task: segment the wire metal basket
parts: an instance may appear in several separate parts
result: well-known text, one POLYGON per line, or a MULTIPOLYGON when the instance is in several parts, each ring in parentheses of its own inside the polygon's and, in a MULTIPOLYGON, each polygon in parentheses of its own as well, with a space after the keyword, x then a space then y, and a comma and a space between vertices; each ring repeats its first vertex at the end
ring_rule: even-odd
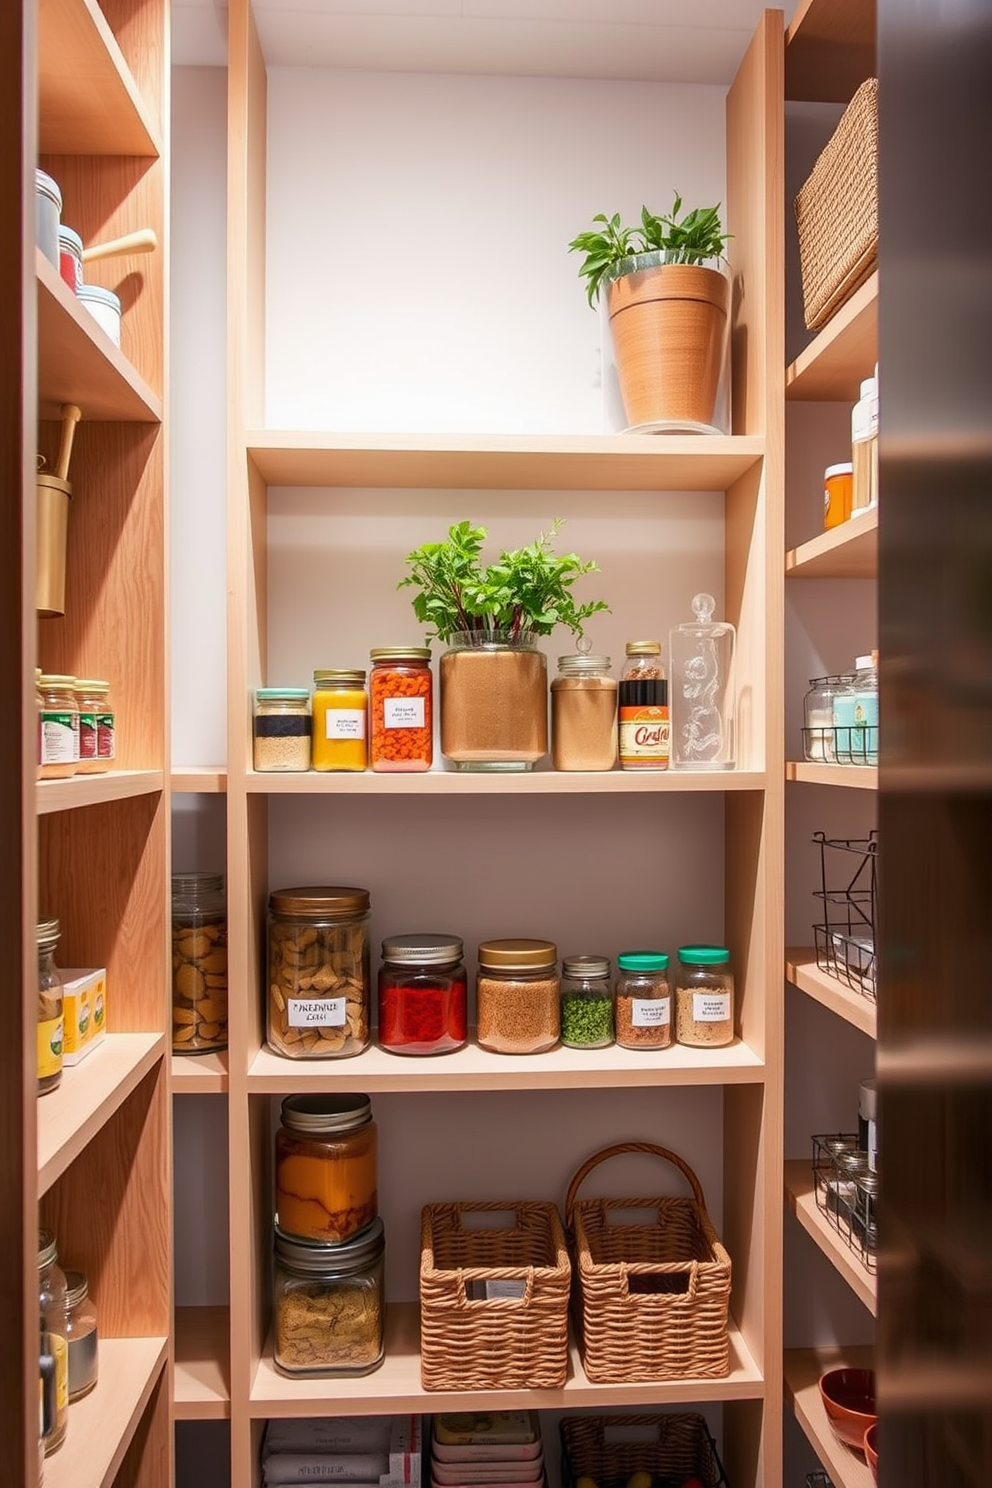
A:
POLYGON ((833 764, 877 766, 879 745, 878 724, 805 726, 802 730, 804 760, 833 764))
POLYGON ((814 1194, 817 1205, 870 1274, 876 1272, 877 1224, 876 1208, 878 1185, 877 1174, 869 1170, 865 1153, 860 1150, 857 1135, 845 1133, 814 1135, 812 1139, 814 1194))
POLYGON ((877 834, 874 828, 867 838, 853 839, 827 838, 823 832, 815 833, 813 839, 820 847, 821 888, 813 892, 823 905, 822 919, 813 926, 818 967, 872 1001, 876 999, 876 949, 877 885, 876 862, 877 834))

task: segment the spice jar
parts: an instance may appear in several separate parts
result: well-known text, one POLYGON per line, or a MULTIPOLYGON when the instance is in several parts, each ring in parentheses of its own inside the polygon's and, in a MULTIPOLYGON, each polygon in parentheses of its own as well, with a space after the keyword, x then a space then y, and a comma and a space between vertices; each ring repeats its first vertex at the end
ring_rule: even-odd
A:
POLYGON ((425 1055, 445 1053, 463 1046, 467 1038, 467 982, 461 938, 436 934, 411 934, 387 937, 382 941, 382 963, 378 979, 378 1041, 381 1047, 400 1054, 425 1055))
POLYGON ((209 873, 175 874, 172 879, 172 955, 173 973, 172 991, 173 1052, 181 1054, 201 1054, 226 1048, 228 1039, 227 926, 223 875, 209 873))
POLYGON ((68 1348, 68 1400, 72 1402, 86 1395, 98 1381, 98 1333, 96 1309, 89 1297, 87 1277, 81 1272, 69 1269, 65 1274, 67 1287, 66 1310, 66 1333, 68 1348))
POLYGON ((311 759, 311 718, 309 689, 292 688, 264 688, 256 690, 253 723, 253 769, 259 772, 288 772, 309 770, 311 759))
POLYGON ((38 960, 37 1048, 38 1094, 43 1094, 55 1089, 62 1081, 64 1036, 63 1011, 63 980, 54 963, 54 951, 60 937, 60 924, 57 918, 38 922, 36 929, 38 960))
POLYGON ((44 698, 40 684, 42 672, 41 668, 36 668, 35 679, 36 727, 36 779, 42 778, 43 745, 43 722, 44 698))
POLYGON ((67 1319, 67 1288, 65 1275, 58 1264, 57 1244, 54 1233, 41 1227, 38 1232, 38 1263, 39 1309, 50 1352, 54 1355, 56 1370, 56 1402, 55 1421, 52 1431, 45 1437, 44 1448, 47 1457, 64 1441, 68 1422, 69 1388, 67 1319))
POLYGON ((433 689, 430 665, 431 652, 429 647, 395 647, 371 649, 372 668, 369 679, 370 733, 370 760, 373 771, 387 773, 413 773, 429 770, 433 761, 433 689))
POLYGON ((370 1098, 364 1094, 334 1095, 316 1094, 285 1097, 281 1109, 281 1124, 275 1138, 275 1199, 277 1223, 285 1237, 341 1245, 368 1227, 377 1216, 377 1128, 372 1116, 370 1098))
POLYGON ((675 982, 676 1039, 680 1044, 697 1047, 721 1046, 732 1042, 734 1035, 734 982, 729 951, 722 947, 695 945, 681 947, 678 952, 679 964, 675 982))
POLYGON ((370 903, 369 891, 365 888, 322 886, 278 890, 270 894, 268 924, 268 1044, 274 1051, 292 1058, 346 1057, 363 1052, 369 1041, 370 1015, 370 958, 367 931, 370 903))
POLYGON ((41 765, 39 776, 43 779, 68 778, 75 774, 79 758, 79 712, 73 687, 75 679, 71 676, 60 674, 42 674, 38 679, 38 686, 42 695, 43 705, 41 717, 41 765))
POLYGON ((557 948, 552 942, 536 939, 499 939, 480 944, 478 952, 477 1001, 478 1044, 485 1049, 502 1054, 531 1054, 552 1048, 558 1042, 560 1023, 559 997, 560 983, 557 968, 557 948))
POLYGON ((626 644, 626 659, 619 686, 619 762, 622 769, 661 770, 669 767, 670 729, 667 680, 660 660, 661 646, 660 641, 631 641, 626 644))
POLYGON ((667 954, 653 951, 620 953, 617 958, 618 971, 615 990, 616 1043, 622 1047, 633 1049, 649 1048, 653 1049, 668 1048, 672 1042, 671 989, 668 970, 669 958, 667 954))
MULTIPOLYGON (((617 752, 617 681, 609 675, 610 656, 575 653, 558 658, 559 675, 551 682, 552 756, 554 768, 561 771, 607 771, 615 767, 617 752)), ((580 641, 577 646, 588 645, 588 641, 580 641)))
POLYGON ((365 670, 329 669, 315 671, 313 675, 311 762, 314 770, 329 772, 364 772, 368 764, 367 729, 368 699, 365 670))
POLYGON ((348 1244, 332 1247, 290 1239, 276 1229, 274 1251, 275 1368, 283 1375, 313 1377, 369 1374, 381 1364, 384 1354, 384 1227, 379 1218, 364 1233, 348 1244))
POLYGON ((852 492, 853 466, 851 462, 843 462, 826 467, 824 474, 824 529, 829 530, 840 525, 850 518, 852 509, 852 492))
POLYGON ((108 682, 100 680, 76 680, 73 689, 79 714, 79 773, 103 773, 112 767, 115 756, 115 714, 110 701, 110 687, 108 682))
POLYGON ((560 997, 560 1038, 564 1045, 575 1048, 599 1048, 608 1046, 614 1042, 614 1009, 610 962, 608 958, 592 955, 576 955, 563 958, 560 997))

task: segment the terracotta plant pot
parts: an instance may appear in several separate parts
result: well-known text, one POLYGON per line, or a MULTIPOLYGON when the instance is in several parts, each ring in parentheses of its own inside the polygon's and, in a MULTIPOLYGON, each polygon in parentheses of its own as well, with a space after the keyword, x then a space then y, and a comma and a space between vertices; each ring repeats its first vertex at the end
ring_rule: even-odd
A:
POLYGON ((727 273, 714 267, 664 263, 659 253, 647 253, 624 261, 633 267, 607 285, 607 304, 617 370, 628 425, 665 423, 686 428, 716 429, 717 403, 727 356, 731 284, 727 273))
POLYGON ((491 631, 460 633, 452 637, 451 647, 440 659, 440 729, 442 753, 456 769, 466 771, 528 771, 548 750, 546 657, 536 647, 530 634, 511 641, 502 633, 491 631))

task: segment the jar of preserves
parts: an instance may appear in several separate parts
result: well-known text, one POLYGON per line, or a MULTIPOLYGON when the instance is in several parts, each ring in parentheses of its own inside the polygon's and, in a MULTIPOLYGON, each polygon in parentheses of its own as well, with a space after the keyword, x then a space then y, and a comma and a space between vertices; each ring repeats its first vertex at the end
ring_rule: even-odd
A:
POLYGON ((43 1094, 55 1089, 62 1081, 64 1036, 63 1007, 63 980, 54 962, 54 952, 60 937, 60 924, 57 918, 38 922, 36 929, 38 960, 37 1048, 38 1093, 43 1094))
POLYGON ((276 1229, 274 1251, 275 1369, 290 1377, 356 1376, 370 1373, 381 1365, 384 1354, 384 1227, 379 1218, 351 1242, 335 1247, 291 1239, 276 1229))
POLYGON ((268 922, 268 1045, 276 1052, 291 1058, 347 1057, 360 1053, 368 1046, 370 1023, 370 958, 367 929, 371 894, 363 887, 319 886, 276 890, 270 895, 268 922))
POLYGON ((256 690, 253 721, 253 769, 259 772, 300 772, 309 770, 311 761, 311 731, 310 690, 303 688, 263 688, 256 690))
POLYGON ((624 952, 618 955, 615 993, 616 1043, 622 1047, 632 1049, 669 1047, 673 1041, 671 988, 669 978, 669 958, 666 953, 650 951, 624 952))
POLYGON ((78 773, 99 773, 111 769, 115 758, 115 714, 110 699, 110 684, 101 680, 83 679, 75 681, 73 689, 79 714, 79 756, 78 773))
POLYGON ((367 721, 368 701, 365 671, 352 669, 324 669, 313 673, 311 763, 314 770, 328 772, 361 772, 368 767, 367 721))
POLYGON ((282 1101, 281 1124, 275 1138, 275 1203, 278 1228, 286 1237, 337 1245, 350 1240, 369 1226, 377 1216, 377 1128, 372 1116, 370 1097, 363 1094, 328 1095, 291 1095, 282 1101))
POLYGON ((372 668, 369 679, 370 734, 370 760, 373 771, 388 773, 413 773, 429 770, 433 761, 433 694, 430 647, 394 647, 371 649, 372 668))
POLYGON ((558 1042, 560 1027, 560 979, 558 974, 557 949, 554 943, 538 939, 500 939, 481 943, 478 950, 477 1003, 478 1042, 481 1048, 500 1054, 531 1054, 550 1049, 558 1042))
POLYGON ((81 1272, 69 1269, 65 1274, 67 1288, 66 1311, 66 1333, 68 1348, 68 1400, 72 1402, 86 1395, 98 1381, 98 1329, 96 1308, 89 1297, 87 1277, 81 1272))
POLYGON ((614 1007, 610 959, 594 955, 574 955, 563 958, 560 997, 560 1039, 565 1046, 576 1048, 605 1048, 614 1042, 614 1007))
POLYGON ((558 657, 558 675, 551 683, 552 754, 554 769, 561 771, 607 771, 613 769, 617 755, 617 682, 609 673, 611 659, 604 655, 585 654, 577 650, 576 654, 558 657))
POLYGON ((227 922, 223 875, 203 872, 172 875, 172 1044, 175 1054, 202 1054, 227 1048, 228 1034, 227 922))
POLYGON ((677 953, 679 963, 675 981, 676 1038, 680 1044, 697 1047, 713 1047, 732 1043, 734 1036, 734 979, 730 964, 730 953, 726 948, 706 945, 682 946, 677 953))
POLYGON ((68 1424, 69 1391, 67 1319, 67 1287, 65 1275, 59 1265, 56 1238, 49 1229, 40 1228, 38 1232, 38 1263, 39 1309, 49 1349, 55 1360, 55 1389, 56 1405, 54 1426, 44 1440, 45 1456, 49 1455, 59 1447, 65 1438, 68 1424))
POLYGON ((661 643, 657 641, 631 641, 626 644, 626 658, 619 686, 619 761, 622 769, 660 770, 669 768, 670 728, 667 681, 661 659, 661 643))
POLYGON ((382 963, 378 979, 378 1041, 381 1047, 400 1054, 417 1055, 443 1054, 464 1046, 467 1038, 467 981, 462 940, 456 936, 436 934, 409 934, 386 937, 382 943, 382 963))
POLYGON ((72 676, 60 674, 42 674, 38 679, 38 686, 42 696, 41 729, 41 760, 39 779, 69 778, 76 773, 79 759, 79 712, 73 687, 75 680, 72 676))

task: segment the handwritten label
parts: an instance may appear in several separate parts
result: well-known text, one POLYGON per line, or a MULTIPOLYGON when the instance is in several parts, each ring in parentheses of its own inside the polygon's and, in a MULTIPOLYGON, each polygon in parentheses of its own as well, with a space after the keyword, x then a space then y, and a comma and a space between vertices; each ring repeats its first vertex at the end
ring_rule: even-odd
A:
POLYGON ((287 998, 287 1017, 289 1026, 299 1028, 325 1027, 340 1028, 346 1025, 346 997, 313 999, 287 998))

